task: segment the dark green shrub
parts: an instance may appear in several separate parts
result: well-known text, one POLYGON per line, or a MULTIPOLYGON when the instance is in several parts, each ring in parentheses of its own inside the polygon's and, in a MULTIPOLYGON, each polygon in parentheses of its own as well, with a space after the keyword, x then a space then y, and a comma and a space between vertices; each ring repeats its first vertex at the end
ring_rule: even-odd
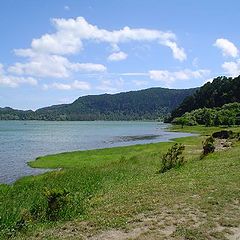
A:
POLYGON ((193 117, 188 113, 185 114, 181 117, 176 118, 170 123, 175 124, 183 126, 182 127, 182 129, 185 125, 188 126, 192 126, 197 125, 195 118, 193 117))
POLYGON ((211 136, 212 137, 208 137, 205 141, 203 141, 202 145, 203 143, 203 152, 201 158, 202 158, 210 153, 213 153, 215 149, 214 142, 214 138, 211 136))
POLYGON ((69 192, 67 190, 47 189, 47 187, 44 191, 44 195, 47 199, 47 206, 46 215, 48 219, 53 221, 58 220, 60 213, 63 209, 68 203, 69 202, 68 197, 69 192))
POLYGON ((181 144, 175 143, 169 150, 168 148, 168 152, 162 156, 162 166, 159 172, 162 173, 163 173, 175 167, 178 167, 184 164, 184 158, 182 155, 183 152, 185 148, 185 146, 181 144))
POLYGON ((174 124, 187 125, 196 125, 198 124, 208 126, 219 126, 221 125, 226 126, 239 125, 240 123, 240 105, 240 104, 239 102, 231 103, 226 104, 221 107, 209 108, 203 107, 205 108, 199 108, 194 110, 190 112, 185 112, 181 117, 177 117, 172 120, 173 125, 174 124))
POLYGON ((214 132, 212 135, 213 138, 226 139, 228 139, 232 137, 233 136, 233 132, 230 130, 221 130, 223 131, 214 132))

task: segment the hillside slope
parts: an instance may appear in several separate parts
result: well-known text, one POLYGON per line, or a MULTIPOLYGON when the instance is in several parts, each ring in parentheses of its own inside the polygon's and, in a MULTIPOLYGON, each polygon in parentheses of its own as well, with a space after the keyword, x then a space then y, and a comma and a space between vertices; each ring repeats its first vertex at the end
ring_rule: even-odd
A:
POLYGON ((153 88, 148 89, 114 94, 91 95, 80 97, 71 104, 56 105, 49 107, 39 109, 34 112, 32 111, 21 111, 8 108, 0 108, 0 120, 9 119, 30 120, 34 119, 39 120, 154 120, 159 118, 162 118, 168 114, 182 102, 184 98, 193 94, 196 90, 196 88, 190 89, 179 89, 153 88))
POLYGON ((212 83, 209 82, 204 85, 191 96, 186 97, 180 105, 176 109, 172 111, 169 121, 173 120, 174 118, 182 116, 185 112, 190 112, 193 110, 206 107, 209 108, 220 107, 227 103, 240 102, 240 76, 235 78, 219 77, 213 79, 212 83))

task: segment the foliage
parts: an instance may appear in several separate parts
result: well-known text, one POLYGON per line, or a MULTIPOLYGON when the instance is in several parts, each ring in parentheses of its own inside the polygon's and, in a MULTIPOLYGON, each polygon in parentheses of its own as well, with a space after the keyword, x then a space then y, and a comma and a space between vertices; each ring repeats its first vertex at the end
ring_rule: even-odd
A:
POLYGON ((195 117, 188 113, 187 112, 184 116, 175 118, 172 122, 174 124, 181 125, 182 127, 187 125, 188 126, 192 126, 197 125, 197 123, 195 117))
POLYGON ((229 77, 229 78, 221 76, 223 77, 218 77, 213 79, 212 83, 209 82, 204 85, 192 95, 185 98, 181 104, 174 110, 172 111, 171 116, 168 120, 170 123, 174 118, 182 116, 185 113, 197 109, 220 107, 227 103, 240 102, 240 76, 233 78, 229 77))
POLYGON ((144 90, 127 92, 123 93, 84 96, 79 98, 71 104, 67 104, 57 105, 36 110, 37 111, 21 111, 8 108, 0 108, 0 120, 30 120, 34 119, 39 120, 60 120, 62 121, 69 120, 141 120, 150 119, 148 120, 162 119, 181 103, 184 98, 194 93, 197 89, 179 89, 151 88, 144 90))
MULTIPOLYGON (((186 145, 186 150, 184 154, 187 164, 179 171, 172 170, 160 175, 153 174, 159 166, 159 154, 164 154, 173 143, 165 142, 152 144, 73 152, 41 157, 31 163, 31 166, 49 168, 62 168, 62 171, 52 171, 41 175, 22 178, 11 185, 0 184, 0 239, 5 239, 15 231, 17 237, 9 239, 52 239, 67 238, 77 236, 92 236, 103 229, 109 229, 131 227, 131 220, 136 218, 136 214, 144 214, 150 210, 157 214, 160 207, 167 210, 167 215, 174 218, 177 223, 182 220, 179 209, 187 213, 186 209, 197 209, 201 212, 205 212, 209 216, 197 230, 201 232, 207 233, 212 224, 216 224, 216 219, 224 218, 239 221, 239 211, 237 207, 233 207, 233 199, 239 198, 239 169, 240 165, 239 158, 240 143, 236 143, 230 150, 212 154, 204 161, 195 161, 199 156, 199 152, 202 148, 202 142, 203 136, 200 135, 173 140, 186 145), (47 199, 42 193, 44 188, 51 189, 61 189, 68 188, 70 200, 68 208, 63 207, 60 221, 51 221, 43 215, 47 208, 47 199), (219 204, 213 205, 211 199, 217 200, 219 204)), ((204 128, 203 126, 186 126, 184 131, 194 131, 206 135, 223 129, 215 127, 204 128)), ((235 127, 227 130, 239 132, 240 128, 235 127)), ((191 219, 186 214, 183 219, 191 219)), ((189 227, 193 225, 190 220, 189 227)))
POLYGON ((49 220, 54 221, 58 219, 59 218, 59 214, 62 210, 68 203, 68 196, 69 192, 65 189, 64 190, 50 189, 45 188, 44 193, 45 198, 46 196, 47 202, 47 208, 46 215, 49 220))
POLYGON ((211 137, 209 137, 204 141, 203 141, 202 145, 203 143, 203 150, 201 158, 202 158, 210 153, 213 153, 215 149, 214 143, 214 139, 211 135, 211 137))
POLYGON ((227 139, 228 139, 232 137, 233 136, 234 136, 233 132, 231 130, 227 131, 229 130, 223 130, 215 132, 212 134, 213 139, 214 138, 227 139))
POLYGON ((185 146, 181 144, 176 143, 169 149, 168 149, 167 153, 162 156, 162 166, 160 170, 160 173, 163 173, 173 168, 178 167, 179 167, 184 164, 184 158, 182 155, 183 152, 185 148, 185 146))
POLYGON ((185 113, 182 117, 178 117, 174 119, 173 119, 172 123, 175 124, 183 125, 182 123, 184 122, 184 125, 193 126, 198 124, 208 126, 218 126, 223 125, 227 126, 238 125, 240 124, 239 118, 240 114, 240 103, 235 102, 237 103, 232 103, 226 104, 221 107, 215 108, 202 108, 185 113))

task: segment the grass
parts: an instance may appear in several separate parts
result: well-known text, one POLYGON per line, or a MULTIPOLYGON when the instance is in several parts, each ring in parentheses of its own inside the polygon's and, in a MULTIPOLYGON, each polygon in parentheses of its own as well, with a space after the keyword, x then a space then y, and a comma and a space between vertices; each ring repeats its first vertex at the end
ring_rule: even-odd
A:
MULTIPOLYGON (((163 174, 156 174, 161 167, 160 158, 174 143, 172 142, 151 144, 95 150, 64 153, 42 157, 30 163, 31 167, 52 168, 58 168, 59 170, 32 177, 24 177, 11 186, 0 185, 0 238, 33 239, 79 239, 96 234, 104 234, 99 239, 106 239, 107 233, 125 235, 128 239, 183 239, 224 239, 239 228, 240 222, 238 218, 240 214, 239 203, 240 178, 239 174, 240 168, 240 143, 236 142, 231 149, 211 154, 202 160, 199 160, 203 138, 220 128, 198 127, 184 127, 183 131, 201 133, 196 137, 188 137, 173 140, 186 146, 184 153, 187 163, 180 168, 173 169, 163 174), (69 193, 70 204, 63 208, 57 221, 49 221, 43 213, 47 203, 43 193, 45 188, 50 189, 66 189, 69 193)), ((182 129, 174 127, 174 131, 181 131, 182 129)), ((240 131, 240 128, 234 128, 233 131, 240 131)))

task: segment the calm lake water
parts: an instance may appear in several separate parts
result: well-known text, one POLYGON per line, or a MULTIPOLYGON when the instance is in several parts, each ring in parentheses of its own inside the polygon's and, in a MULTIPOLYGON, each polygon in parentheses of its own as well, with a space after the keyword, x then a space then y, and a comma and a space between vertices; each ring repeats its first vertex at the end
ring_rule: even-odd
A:
POLYGON ((28 166, 27 162, 34 159, 39 156, 68 151, 92 149, 141 144, 166 141, 178 137, 188 136, 191 134, 169 132, 165 129, 169 126, 166 124, 154 122, 105 122, 101 121, 89 122, 81 122, 29 121, 0 121, 0 183, 9 183, 13 182, 22 176, 39 174, 47 170, 37 169, 33 169, 28 166))

